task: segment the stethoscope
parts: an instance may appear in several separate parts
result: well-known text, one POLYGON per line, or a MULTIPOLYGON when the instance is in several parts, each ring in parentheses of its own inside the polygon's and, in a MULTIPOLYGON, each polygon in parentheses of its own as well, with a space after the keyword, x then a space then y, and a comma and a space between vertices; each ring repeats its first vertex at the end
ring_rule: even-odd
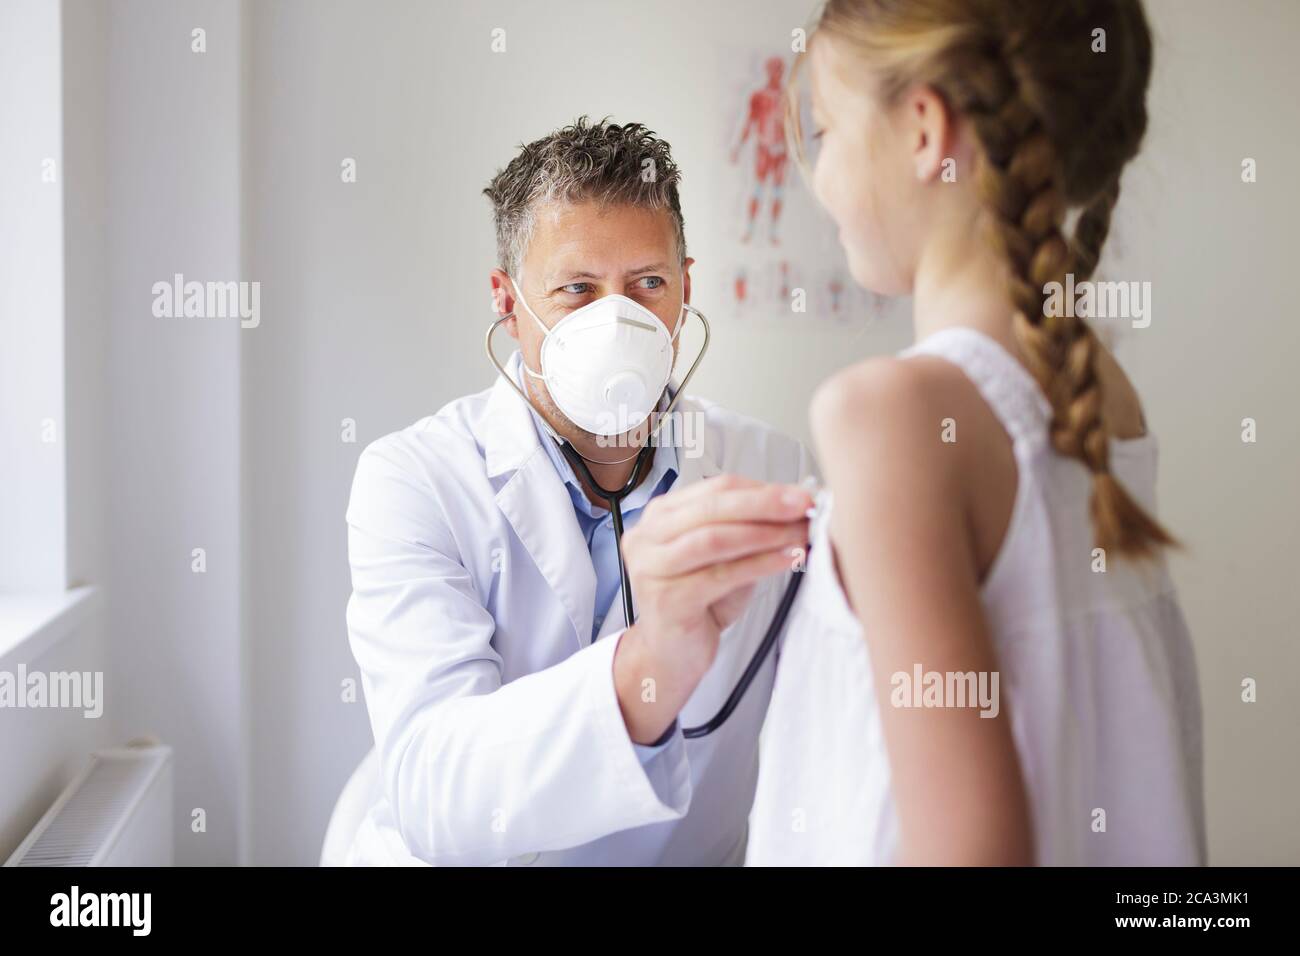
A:
MULTIPOLYGON (((697 369, 710 342, 710 328, 707 319, 698 309, 684 302, 683 309, 697 317, 703 325, 705 338, 700 351, 687 373, 675 390, 669 387, 670 400, 635 457, 636 461, 629 477, 621 489, 607 490, 595 480, 585 460, 567 440, 553 431, 543 417, 543 425, 572 467, 581 474, 595 494, 609 505, 619 568, 625 624, 630 627, 635 617, 629 576, 625 567, 622 547, 623 527, 621 503, 635 488, 653 457, 656 437, 697 369)), ((736 709, 778 639, 803 579, 803 573, 794 572, 762 640, 732 691, 718 712, 704 724, 682 729, 683 736, 688 739, 702 738, 719 729, 736 709)), ((500 325, 514 316, 512 311, 492 323, 486 334, 485 346, 488 357, 504 378, 531 408, 531 403, 523 391, 502 366, 492 349, 493 334, 500 325)))

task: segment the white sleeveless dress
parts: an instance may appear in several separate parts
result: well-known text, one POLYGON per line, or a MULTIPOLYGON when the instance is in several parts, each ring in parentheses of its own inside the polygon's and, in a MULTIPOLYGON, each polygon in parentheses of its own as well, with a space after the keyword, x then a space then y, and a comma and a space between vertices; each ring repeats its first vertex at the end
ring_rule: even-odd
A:
MULTIPOLYGON (((1089 518, 1090 475, 1080 463, 1056 454, 1047 440, 1051 409, 1031 376, 1000 344, 973 329, 951 328, 933 334, 899 355, 936 355, 956 364, 970 378, 1013 439, 1018 483, 1010 526, 980 593, 998 660, 1001 708, 1008 713, 1031 809, 1037 862, 1044 865, 1192 865, 1205 863, 1200 701, 1193 647, 1164 564, 1137 566, 1112 556, 1104 573, 1093 570, 1093 534, 1089 518)), ((885 745, 866 641, 837 581, 827 534, 832 496, 823 491, 812 526, 809 563, 779 651, 778 670, 761 742, 760 773, 750 823, 748 865, 872 865, 893 863, 899 836, 885 745)), ((1131 495, 1154 512, 1156 445, 1149 435, 1111 444, 1112 470, 1131 495)))

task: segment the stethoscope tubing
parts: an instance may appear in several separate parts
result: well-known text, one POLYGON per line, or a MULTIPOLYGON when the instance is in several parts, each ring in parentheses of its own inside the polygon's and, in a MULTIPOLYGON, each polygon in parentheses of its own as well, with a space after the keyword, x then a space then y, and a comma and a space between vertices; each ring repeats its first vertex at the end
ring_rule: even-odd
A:
POLYGON ((616 551, 619 567, 623 607, 626 627, 630 627, 635 618, 629 577, 625 566, 622 541, 624 528, 621 507, 622 500, 635 489, 646 466, 653 455, 655 446, 649 442, 639 451, 630 475, 622 488, 616 491, 611 491, 604 488, 595 480, 582 456, 568 442, 557 442, 561 451, 572 467, 580 471, 594 492, 609 505, 616 544, 616 551))
POLYGON ((683 736, 687 739, 698 739, 711 734, 721 727, 740 703, 777 641, 782 630, 804 577, 804 572, 794 571, 766 632, 762 640, 731 693, 720 709, 711 719, 700 725, 682 729, 683 736))

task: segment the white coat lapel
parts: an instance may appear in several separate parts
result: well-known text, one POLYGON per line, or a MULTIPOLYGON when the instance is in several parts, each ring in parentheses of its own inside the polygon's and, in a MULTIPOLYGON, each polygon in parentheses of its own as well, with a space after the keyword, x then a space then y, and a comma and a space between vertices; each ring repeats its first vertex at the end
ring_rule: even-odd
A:
POLYGON ((673 487, 677 489, 718 474, 722 471, 716 460, 715 436, 706 419, 705 412, 689 395, 683 395, 674 411, 675 420, 671 423, 678 443, 676 450, 679 475, 673 487))
MULTIPOLYGON (((496 502, 570 618, 577 647, 585 646, 591 632, 596 586, 596 578, 589 553, 574 514, 570 497, 541 444, 529 408, 509 384, 498 377, 485 408, 483 437, 485 461, 489 478, 515 471, 496 494, 496 502)), ((515 376, 521 355, 517 350, 505 365, 508 374, 515 376)))

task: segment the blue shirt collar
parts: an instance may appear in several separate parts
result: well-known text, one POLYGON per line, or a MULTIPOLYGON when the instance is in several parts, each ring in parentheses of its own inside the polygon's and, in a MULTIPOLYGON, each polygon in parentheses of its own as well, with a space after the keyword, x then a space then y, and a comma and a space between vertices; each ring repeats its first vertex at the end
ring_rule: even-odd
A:
MULTIPOLYGON (((666 476, 676 477, 678 473, 678 461, 675 449, 676 440, 675 421, 671 419, 664 423, 655 439, 659 443, 655 450, 649 474, 621 503, 621 510, 625 515, 640 508, 658 491, 666 476)), ((541 444, 556 470, 570 489, 575 505, 583 508, 587 515, 595 518, 609 513, 603 505, 598 508, 589 500, 566 457, 560 451, 542 419, 529 401, 528 406, 541 444)), ((626 457, 622 452, 631 453, 631 449, 611 448, 611 456, 626 457)), ((657 410, 662 412, 669 400, 666 394, 661 399, 657 410)), ((527 388, 519 372, 516 379, 527 395, 527 388)))

